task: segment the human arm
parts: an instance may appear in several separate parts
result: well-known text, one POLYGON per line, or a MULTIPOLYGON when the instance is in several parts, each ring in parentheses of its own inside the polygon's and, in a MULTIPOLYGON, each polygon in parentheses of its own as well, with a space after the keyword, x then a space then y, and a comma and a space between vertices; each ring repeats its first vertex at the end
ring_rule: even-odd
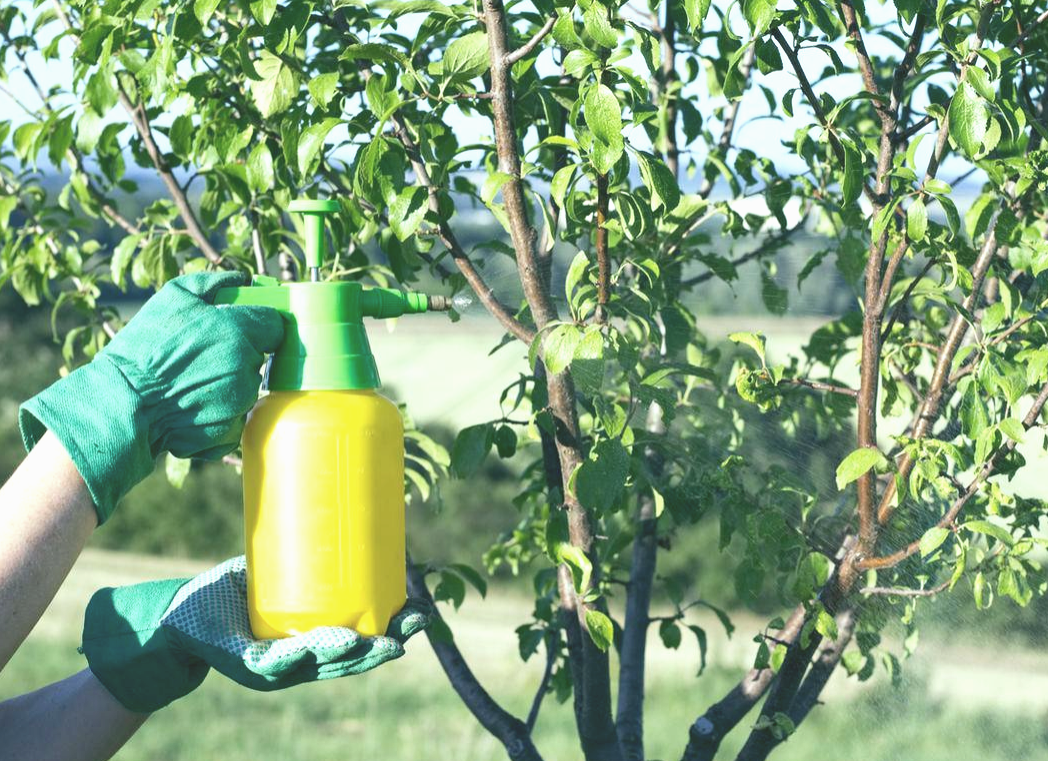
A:
POLYGON ((130 712, 111 696, 90 670, 86 669, 66 679, 21 696, 0 703, 0 759, 36 759, 42 761, 103 761, 112 757, 147 719, 150 714, 130 712))
POLYGON ((0 489, 0 607, 4 622, 0 630, 0 670, 4 667, 50 603, 97 523, 96 513, 89 493, 76 468, 58 439, 48 432, 27 456, 7 482, 0 489))
MULTIPOLYGON (((0 489, 0 609, 4 615, 4 625, 0 629, 0 670, 5 665, 48 606, 97 523, 95 509, 86 486, 61 443, 48 432, 0 489)), ((149 716, 127 710, 109 694, 88 669, 62 681, 0 703, 0 758, 91 761, 109 759, 149 716)))

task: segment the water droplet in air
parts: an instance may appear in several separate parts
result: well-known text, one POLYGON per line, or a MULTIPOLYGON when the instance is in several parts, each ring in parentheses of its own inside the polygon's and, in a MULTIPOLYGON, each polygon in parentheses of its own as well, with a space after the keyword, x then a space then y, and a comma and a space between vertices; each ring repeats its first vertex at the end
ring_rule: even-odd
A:
POLYGON ((466 311, 474 303, 474 299, 471 294, 461 293, 452 298, 452 306, 457 312, 462 313, 466 311))

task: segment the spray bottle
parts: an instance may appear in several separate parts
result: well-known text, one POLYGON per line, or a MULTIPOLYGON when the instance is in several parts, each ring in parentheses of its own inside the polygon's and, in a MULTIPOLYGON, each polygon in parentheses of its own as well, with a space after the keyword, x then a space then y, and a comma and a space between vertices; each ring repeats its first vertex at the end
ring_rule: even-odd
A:
POLYGON ((339 210, 335 200, 298 200, 288 210, 305 216, 305 257, 311 281, 282 284, 272 277, 256 277, 252 286, 219 290, 217 304, 265 305, 279 310, 285 319, 285 338, 273 356, 267 377, 268 390, 250 414, 242 439, 248 602, 252 631, 258 639, 290 636, 318 626, 347 626, 369 636, 383 634, 390 619, 406 600, 403 429, 397 406, 376 392, 380 380, 363 324, 363 317, 384 318, 450 308, 447 298, 380 288, 365 288, 355 282, 318 282, 324 255, 324 215, 339 210))

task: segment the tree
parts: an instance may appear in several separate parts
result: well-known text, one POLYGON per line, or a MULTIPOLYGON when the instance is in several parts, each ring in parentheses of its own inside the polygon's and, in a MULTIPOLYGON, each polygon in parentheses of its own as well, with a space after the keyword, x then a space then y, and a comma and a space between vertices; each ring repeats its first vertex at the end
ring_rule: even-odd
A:
MULTIPOLYGON (((1030 3, 903 0, 868 9, 852 1, 805 0, 786 10, 767 0, 622 3, 601 0, 444 3, 422 0, 345 3, 78 1, 6 6, 2 10, 3 65, 36 90, 17 122, 4 122, 2 276, 29 303, 78 312, 83 321, 63 339, 68 362, 98 350, 120 323, 98 300, 105 284, 153 288, 180 272, 221 266, 293 275, 295 244, 284 236, 283 210, 294 196, 328 193, 343 200, 329 233, 345 250, 326 275, 406 285, 431 277, 474 294, 507 333, 529 347, 529 366, 501 398, 506 418, 461 430, 449 457, 420 436, 410 478, 425 491, 445 467, 466 479, 489 453, 530 458, 516 503, 520 524, 485 555, 489 570, 505 564, 534 574, 534 620, 518 629, 523 658, 544 647, 548 665, 528 718, 512 716, 477 682, 443 620, 428 636, 461 700, 515 759, 540 759, 531 735, 544 694, 572 699, 586 761, 643 759, 645 633, 656 622, 665 645, 676 648, 686 626, 704 650, 707 633, 684 618, 695 604, 656 575, 657 557, 683 525, 719 520, 722 547, 735 547, 735 584, 744 599, 772 593, 784 609, 757 637, 754 667, 690 726, 683 759, 713 759, 725 734, 762 704, 739 760, 763 759, 805 720, 838 665, 860 679, 901 665, 879 634, 894 620, 913 632, 916 605, 939 594, 972 594, 980 609, 1005 596, 1024 606, 1047 585, 1035 555, 1045 503, 1010 492, 1006 479, 1023 468, 1048 396, 1048 349, 1040 323, 1048 258, 1045 207, 1046 14, 1030 3), (824 262, 833 263, 855 292, 856 308, 816 330, 800 356, 771 364, 763 335, 739 332, 728 349, 706 338, 693 312, 708 281, 756 278, 771 313, 787 310, 789 291, 776 275, 776 256, 806 229, 822 236, 797 286, 824 262), (744 456, 759 431, 744 422, 754 404, 788 441, 806 424, 825 435, 854 433, 854 448, 838 465, 836 494, 820 494, 807 476, 744 456), (506 235, 467 249, 456 234, 456 212, 468 203, 488 210, 506 235), (169 194, 136 216, 122 214, 119 196, 136 192, 126 162, 157 173, 169 194), (747 112, 784 132, 778 158, 736 144, 737 121, 747 112), (488 286, 485 270, 502 255, 515 263, 523 295, 513 302, 488 286), (41 87, 38 67, 72 55, 70 86, 41 87), (43 155, 67 174, 57 196, 43 188, 37 161, 43 155), (112 251, 82 235, 94 219, 118 234, 112 251), (962 217, 952 191, 969 178, 981 189, 962 217), (610 653, 619 657, 618 706, 612 706, 610 653), (671 601, 671 615, 652 616, 655 593, 671 601), (682 169, 699 174, 692 193, 681 189, 682 169), (609 615, 609 600, 625 602, 621 622, 609 615)), ((485 584, 467 564, 433 568, 419 562, 409 570, 411 592, 460 604, 467 583, 485 584)))

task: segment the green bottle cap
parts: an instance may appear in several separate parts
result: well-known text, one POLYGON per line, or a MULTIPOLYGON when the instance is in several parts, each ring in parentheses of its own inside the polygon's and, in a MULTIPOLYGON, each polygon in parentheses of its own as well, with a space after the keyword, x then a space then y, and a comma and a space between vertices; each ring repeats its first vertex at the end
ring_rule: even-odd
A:
POLYGON ((285 317, 285 335, 273 358, 267 387, 272 391, 307 390, 371 389, 380 386, 378 370, 369 345, 363 322, 363 317, 386 318, 451 308, 448 298, 392 289, 366 288, 355 282, 317 282, 317 274, 325 259, 324 216, 340 210, 337 200, 296 200, 290 204, 289 211, 305 215, 305 253, 307 265, 313 274, 311 282, 281 283, 273 277, 257 276, 251 286, 219 289, 215 304, 259 305, 277 309, 285 317))

